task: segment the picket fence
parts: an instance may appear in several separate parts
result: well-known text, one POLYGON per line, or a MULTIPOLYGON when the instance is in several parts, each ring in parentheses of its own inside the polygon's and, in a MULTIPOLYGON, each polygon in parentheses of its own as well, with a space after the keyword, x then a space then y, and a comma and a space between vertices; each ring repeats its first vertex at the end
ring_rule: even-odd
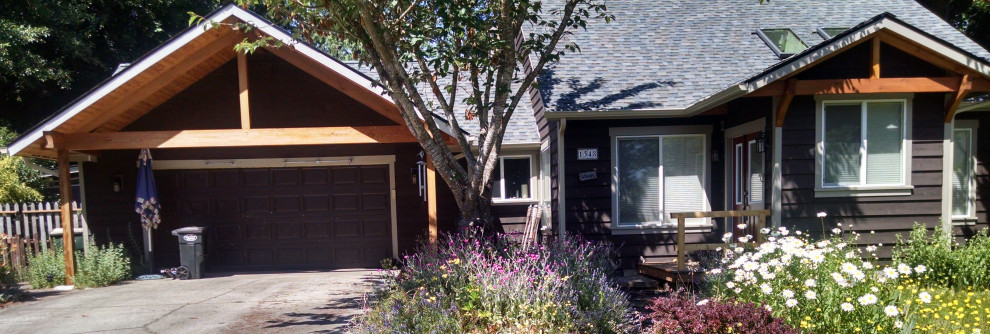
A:
MULTIPOLYGON (((39 202, 35 203, 0 204, 0 235, 7 235, 6 243, 11 247, 22 246, 31 252, 46 250, 50 247, 48 240, 53 229, 62 227, 60 210, 58 202, 39 202)), ((90 240, 90 232, 83 216, 81 207, 78 202, 72 202, 71 207, 73 212, 72 219, 73 231, 81 232, 84 240, 90 240)), ((84 247, 89 246, 85 242, 84 247)))

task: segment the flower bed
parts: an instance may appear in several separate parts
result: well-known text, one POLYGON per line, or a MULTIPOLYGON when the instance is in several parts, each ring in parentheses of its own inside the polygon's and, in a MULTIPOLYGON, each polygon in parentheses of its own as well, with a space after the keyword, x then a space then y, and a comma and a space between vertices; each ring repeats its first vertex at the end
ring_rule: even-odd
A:
MULTIPOLYGON (((960 291, 961 284, 944 283, 941 288, 932 281, 946 282, 946 277, 958 279, 957 275, 948 276, 932 270, 922 261, 879 265, 875 253, 877 246, 871 245, 861 248, 856 245, 861 236, 855 232, 843 232, 840 225, 824 240, 812 241, 797 231, 792 232, 785 228, 761 231, 768 241, 756 247, 740 245, 726 251, 721 266, 710 271, 710 294, 716 299, 758 304, 775 316, 806 332, 827 333, 898 333, 916 331, 939 333, 956 332, 973 333, 986 332, 990 326, 986 314, 990 313, 987 286, 966 286, 979 291, 960 291)), ((743 236, 740 241, 752 240, 752 236, 743 236)), ((966 256, 979 257, 969 252, 966 256)))
POLYGON ((401 262, 402 269, 380 293, 377 304, 353 325, 352 331, 367 333, 408 333, 412 332, 465 333, 547 332, 617 333, 632 331, 633 321, 626 295, 611 282, 608 276, 614 269, 612 249, 608 246, 571 239, 557 241, 541 246, 523 248, 502 237, 484 238, 467 235, 449 235, 436 244, 425 244, 419 247, 417 254, 404 257, 401 262))

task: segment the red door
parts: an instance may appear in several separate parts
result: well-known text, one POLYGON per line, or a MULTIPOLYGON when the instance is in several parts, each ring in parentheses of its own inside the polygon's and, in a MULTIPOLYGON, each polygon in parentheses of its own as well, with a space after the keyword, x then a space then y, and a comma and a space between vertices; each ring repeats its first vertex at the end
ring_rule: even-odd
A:
MULTIPOLYGON (((732 168, 730 194, 730 204, 733 210, 760 210, 764 208, 764 202, 765 156, 757 141, 759 131, 734 138, 733 137, 730 155, 732 168)), ((743 217, 732 220, 732 231, 736 241, 739 236, 748 235, 756 236, 755 219, 751 217, 743 217), (745 228, 739 229, 740 224, 746 224, 745 228)))

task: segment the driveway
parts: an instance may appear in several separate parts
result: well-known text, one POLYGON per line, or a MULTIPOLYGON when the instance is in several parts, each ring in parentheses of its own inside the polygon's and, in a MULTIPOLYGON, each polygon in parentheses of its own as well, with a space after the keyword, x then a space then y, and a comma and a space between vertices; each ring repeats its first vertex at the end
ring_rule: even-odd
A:
POLYGON ((352 318, 361 313, 368 295, 378 280, 374 270, 339 270, 326 272, 219 274, 215 277, 184 281, 172 280, 134 281, 115 286, 59 293, 52 291, 33 291, 36 299, 14 304, 0 310, 0 333, 82 333, 103 332, 126 333, 333 333, 342 332, 352 318))

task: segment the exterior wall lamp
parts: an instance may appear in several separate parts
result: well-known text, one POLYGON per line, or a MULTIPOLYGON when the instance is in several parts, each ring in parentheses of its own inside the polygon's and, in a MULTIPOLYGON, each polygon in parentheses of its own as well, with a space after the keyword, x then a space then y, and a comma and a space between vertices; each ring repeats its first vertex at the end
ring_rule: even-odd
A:
POLYGON ((756 144, 758 153, 764 153, 765 151, 765 140, 766 142, 765 135, 765 131, 761 131, 757 136, 756 140, 756 144))

